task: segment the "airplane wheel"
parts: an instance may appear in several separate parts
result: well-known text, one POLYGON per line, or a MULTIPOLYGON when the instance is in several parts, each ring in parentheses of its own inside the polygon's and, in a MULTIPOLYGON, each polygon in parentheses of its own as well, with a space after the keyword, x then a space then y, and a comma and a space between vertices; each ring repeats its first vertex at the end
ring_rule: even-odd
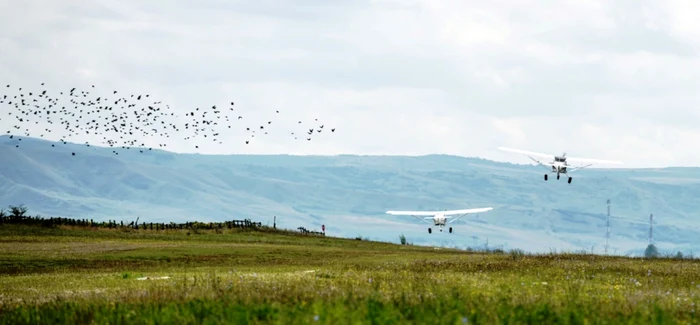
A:
POLYGON ((572 177, 569 177, 568 180, 569 185, 572 181, 572 177))
POLYGON ((546 173, 544 176, 544 180, 547 181, 548 180, 548 176, 546 173))
POLYGON ((560 175, 557 175, 557 180, 561 179, 560 178, 560 175))
POLYGON ((452 227, 449 228, 449 233, 452 233, 452 227))
POLYGON ((432 233, 432 229, 430 227, 428 230, 429 234, 432 233))

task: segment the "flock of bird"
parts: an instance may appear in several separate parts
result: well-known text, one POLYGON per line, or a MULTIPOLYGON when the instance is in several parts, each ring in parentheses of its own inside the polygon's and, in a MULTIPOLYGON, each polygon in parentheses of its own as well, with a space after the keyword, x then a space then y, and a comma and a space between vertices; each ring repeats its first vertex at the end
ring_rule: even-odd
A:
MULTIPOLYGON (((80 135, 87 135, 93 138, 101 138, 102 144, 125 149, 152 150, 143 142, 143 137, 156 137, 164 141, 169 138, 181 137, 186 141, 203 138, 222 145, 225 141, 219 128, 230 129, 242 126, 238 125, 244 118, 234 107, 234 101, 224 107, 211 106, 192 108, 184 113, 184 117, 160 101, 154 101, 149 94, 122 94, 115 90, 109 91, 109 96, 91 95, 91 92, 74 88, 56 93, 47 90, 45 84, 41 82, 41 90, 31 90, 9 84, 0 90, 0 122, 4 119, 14 119, 13 126, 7 132, 11 138, 22 135, 29 137, 34 136, 44 137, 48 133, 60 133, 60 143, 67 144, 68 139, 80 135)), ((304 135, 291 133, 295 139, 311 141, 313 135, 329 129, 332 134, 336 128, 326 128, 315 119, 304 135)), ((245 144, 249 144, 256 134, 267 134, 274 122, 270 120, 260 125, 252 126, 244 126, 249 138, 245 140, 245 144)), ((162 141, 158 146, 162 148, 168 145, 162 141)), ((301 126, 303 121, 294 121, 301 126)), ((90 146, 89 141, 84 144, 90 146)))

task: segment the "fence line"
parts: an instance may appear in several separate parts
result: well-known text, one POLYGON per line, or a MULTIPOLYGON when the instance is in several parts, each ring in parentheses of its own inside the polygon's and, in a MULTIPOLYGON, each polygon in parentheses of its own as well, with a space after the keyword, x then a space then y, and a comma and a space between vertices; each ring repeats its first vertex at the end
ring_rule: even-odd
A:
POLYGON ((96 222, 92 219, 76 219, 61 217, 54 217, 46 218, 39 216, 19 216, 11 215, 9 216, 0 216, 0 224, 12 224, 35 225, 47 227, 60 226, 76 226, 113 229, 118 228, 126 228, 156 230, 187 229, 206 229, 210 230, 228 228, 226 229, 239 228, 258 228, 262 227, 262 222, 254 222, 249 219, 218 222, 213 222, 157 223, 149 222, 135 223, 135 221, 126 224, 122 221, 111 220, 99 222, 96 222))
MULTIPOLYGON (((95 222, 93 219, 77 219, 61 217, 52 217, 46 218, 39 215, 35 216, 29 216, 25 215, 27 209, 22 206, 16 207, 10 206, 9 211, 0 209, 0 225, 5 224, 10 224, 33 225, 45 227, 66 226, 76 226, 98 228, 118 229, 127 228, 149 230, 181 230, 188 229, 193 230, 197 229, 205 230, 226 229, 241 228, 245 229, 250 228, 262 228, 262 222, 254 222, 249 219, 237 220, 232 220, 220 222, 191 222, 177 223, 173 222, 167 223, 149 223, 145 222, 139 223, 137 219, 126 224, 122 221, 111 220, 95 222)), ((299 226, 298 231, 305 235, 312 235, 325 236, 325 232, 311 231, 299 226)))

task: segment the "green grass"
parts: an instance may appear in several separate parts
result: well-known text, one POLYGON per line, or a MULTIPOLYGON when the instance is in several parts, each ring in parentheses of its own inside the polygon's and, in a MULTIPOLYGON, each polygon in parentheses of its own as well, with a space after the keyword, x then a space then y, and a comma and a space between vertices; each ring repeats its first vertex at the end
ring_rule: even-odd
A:
POLYGON ((652 260, 569 254, 490 254, 334 238, 303 236, 292 233, 233 229, 220 231, 168 231, 89 229, 64 227, 48 228, 13 225, 0 226, 0 324, 164 324, 216 323, 335 324, 437 323, 450 324, 690 324, 699 322, 695 309, 700 300, 700 263, 694 260, 668 259, 652 260))

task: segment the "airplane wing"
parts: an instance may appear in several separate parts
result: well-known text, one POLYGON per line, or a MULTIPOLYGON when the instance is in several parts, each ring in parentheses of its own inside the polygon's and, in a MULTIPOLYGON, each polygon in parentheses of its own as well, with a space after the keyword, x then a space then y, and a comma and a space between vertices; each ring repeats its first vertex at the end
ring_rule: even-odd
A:
POLYGON ((388 211, 385 213, 393 215, 415 216, 433 216, 438 213, 442 213, 438 211, 388 211))
MULTIPOLYGON (((531 159, 540 165, 544 165, 538 160, 531 157, 535 156, 543 158, 554 159, 556 156, 552 155, 511 148, 505 147, 500 147, 497 149, 504 151, 512 152, 527 155, 531 159)), ((596 159, 582 158, 570 157, 566 157, 567 161, 573 161, 585 163, 598 164, 624 164, 620 161, 606 160, 596 159)))
POLYGON ((555 157, 552 155, 534 152, 524 150, 516 149, 505 147, 500 147, 497 149, 504 151, 512 152, 527 155, 532 161, 548 170, 552 169, 551 168, 551 164, 544 163, 541 161, 532 157, 534 156, 553 160, 555 157))
POLYGON ((469 214, 471 214, 489 211, 493 209, 492 207, 487 207, 485 208, 481 208, 469 209, 459 210, 445 211, 443 212, 446 217, 451 219, 446 223, 451 223, 469 214), (461 214, 455 218, 451 218, 452 217, 449 215, 458 215, 456 214, 461 214))
POLYGON ((471 209, 453 210, 439 212, 446 216, 455 215, 466 214, 470 214, 484 212, 489 211, 493 209, 492 207, 488 207, 484 208, 477 208, 471 209))
POLYGON ((592 166, 594 164, 589 164, 587 165, 581 166, 575 167, 577 166, 572 166, 568 165, 567 168, 567 172, 571 173, 572 172, 585 168, 592 166))
POLYGON ((620 161, 603 160, 597 159, 579 158, 573 157, 567 157, 567 161, 573 161, 587 163, 596 164, 624 164, 620 161))
POLYGON ((387 211, 386 214, 405 216, 411 216, 419 220, 423 221, 427 223, 432 224, 432 223, 425 219, 432 219, 434 215, 438 213, 439 212, 423 211, 387 211), (421 217, 426 217, 424 218, 419 218, 421 217))
POLYGON ((387 211, 386 214, 397 215, 402 215, 415 217, 416 219, 432 224, 428 219, 433 219, 434 216, 439 213, 443 214, 447 218, 453 218, 450 216, 456 215, 460 215, 457 217, 451 220, 447 223, 451 223, 464 216, 471 214, 489 211, 493 209, 492 207, 487 207, 483 208, 463 209, 459 210, 437 211, 387 211))
POLYGON ((534 161, 537 165, 539 165, 543 167, 549 171, 550 171, 552 166, 554 166, 554 164, 550 163, 543 163, 540 161, 532 157, 529 156, 527 157, 534 161))
POLYGON ((553 159, 556 157, 553 155, 523 150, 519 149, 515 149, 506 147, 498 147, 499 150, 505 151, 522 154, 530 156, 535 156, 548 159, 553 159))

